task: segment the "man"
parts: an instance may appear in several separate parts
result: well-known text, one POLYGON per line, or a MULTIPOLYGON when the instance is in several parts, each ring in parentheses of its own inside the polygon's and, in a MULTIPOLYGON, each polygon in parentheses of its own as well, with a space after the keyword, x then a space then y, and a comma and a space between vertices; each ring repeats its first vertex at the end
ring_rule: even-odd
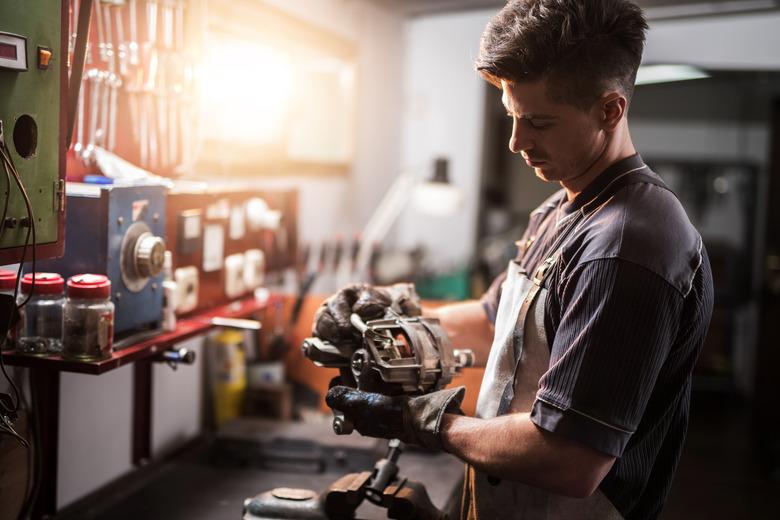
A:
MULTIPOLYGON (((448 306, 426 313, 439 318, 456 346, 473 348, 486 369, 474 418, 457 414, 464 389, 449 389, 418 397, 382 397, 341 387, 331 388, 326 402, 353 419, 360 433, 404 440, 446 450, 468 463, 462 515, 471 518, 657 518, 666 499, 681 451, 688 422, 691 374, 706 333, 713 303, 712 279, 705 249, 677 199, 635 151, 626 119, 647 26, 640 9, 626 0, 531 0, 511 2, 492 19, 483 35, 477 70, 503 93, 502 100, 514 125, 508 147, 521 155, 543 181, 560 183, 562 189, 533 212, 517 257, 481 300, 448 306)), ((397 296, 380 288, 357 290, 353 286, 329 299, 318 316, 314 332, 334 338, 332 330, 348 330, 348 313, 366 308, 367 302, 382 306, 397 305, 397 296)))

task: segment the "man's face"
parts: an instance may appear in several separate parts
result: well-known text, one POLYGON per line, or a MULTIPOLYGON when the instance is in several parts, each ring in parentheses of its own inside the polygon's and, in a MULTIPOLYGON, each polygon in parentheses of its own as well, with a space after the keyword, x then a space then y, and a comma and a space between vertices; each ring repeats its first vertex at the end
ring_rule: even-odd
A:
POLYGON ((508 148, 514 153, 520 153, 539 178, 552 182, 564 182, 582 175, 598 158, 605 148, 605 136, 601 127, 601 111, 595 106, 590 110, 584 111, 571 105, 551 101, 547 94, 547 87, 543 79, 535 82, 517 83, 502 82, 502 101, 513 121, 513 129, 508 148))

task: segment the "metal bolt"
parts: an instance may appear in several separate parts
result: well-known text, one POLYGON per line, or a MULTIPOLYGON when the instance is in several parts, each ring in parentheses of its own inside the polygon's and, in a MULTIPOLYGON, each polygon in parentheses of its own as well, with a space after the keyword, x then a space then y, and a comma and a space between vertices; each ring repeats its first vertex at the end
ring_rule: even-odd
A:
POLYGON ((157 283, 152 283, 151 285, 151 289, 153 292, 157 290, 158 288, 158 287, 157 283))
POLYGON ((122 218, 121 216, 117 218, 117 224, 118 226, 122 226, 124 222, 123 216, 122 218))
POLYGON ((160 217, 159 213, 154 213, 153 216, 153 220, 154 222, 158 222, 160 217))
POLYGON ((122 293, 120 292, 116 292, 115 294, 115 298, 116 300, 120 300, 122 297, 122 293))
POLYGON ((352 433, 354 428, 351 422, 343 417, 335 417, 333 421, 333 428, 334 432, 338 435, 346 435, 352 433))

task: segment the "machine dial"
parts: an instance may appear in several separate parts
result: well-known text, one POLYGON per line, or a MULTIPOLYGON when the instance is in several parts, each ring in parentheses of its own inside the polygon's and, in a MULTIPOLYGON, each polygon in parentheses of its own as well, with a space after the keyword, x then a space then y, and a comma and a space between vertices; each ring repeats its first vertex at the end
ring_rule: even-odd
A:
POLYGON ((163 239, 153 234, 148 225, 142 221, 137 221, 130 226, 123 237, 120 256, 120 263, 122 280, 127 289, 133 292, 140 292, 152 278, 160 274, 163 268, 165 247, 163 239))
POLYGON ((152 277, 156 276, 162 271, 164 262, 165 244, 162 238, 147 232, 141 235, 137 240, 135 247, 135 265, 137 274, 141 277, 152 277))

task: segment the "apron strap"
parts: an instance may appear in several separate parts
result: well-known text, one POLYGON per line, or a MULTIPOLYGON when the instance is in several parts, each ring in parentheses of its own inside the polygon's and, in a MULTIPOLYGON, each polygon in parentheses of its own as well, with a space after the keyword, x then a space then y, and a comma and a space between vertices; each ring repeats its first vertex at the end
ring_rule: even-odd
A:
POLYGON ((581 208, 578 216, 574 217, 562 234, 556 239, 551 248, 552 252, 535 270, 532 279, 533 283, 519 311, 513 337, 513 348, 515 364, 512 376, 504 387, 497 410, 497 415, 503 415, 510 411, 515 394, 515 381, 522 357, 526 325, 530 310, 535 309, 531 317, 537 321, 537 327, 543 334, 544 330, 544 308, 546 300, 546 289, 544 289, 544 282, 556 263, 569 238, 592 213, 597 208, 618 191, 626 186, 643 183, 651 184, 671 191, 660 179, 640 170, 632 170, 619 176, 595 197, 581 208))

